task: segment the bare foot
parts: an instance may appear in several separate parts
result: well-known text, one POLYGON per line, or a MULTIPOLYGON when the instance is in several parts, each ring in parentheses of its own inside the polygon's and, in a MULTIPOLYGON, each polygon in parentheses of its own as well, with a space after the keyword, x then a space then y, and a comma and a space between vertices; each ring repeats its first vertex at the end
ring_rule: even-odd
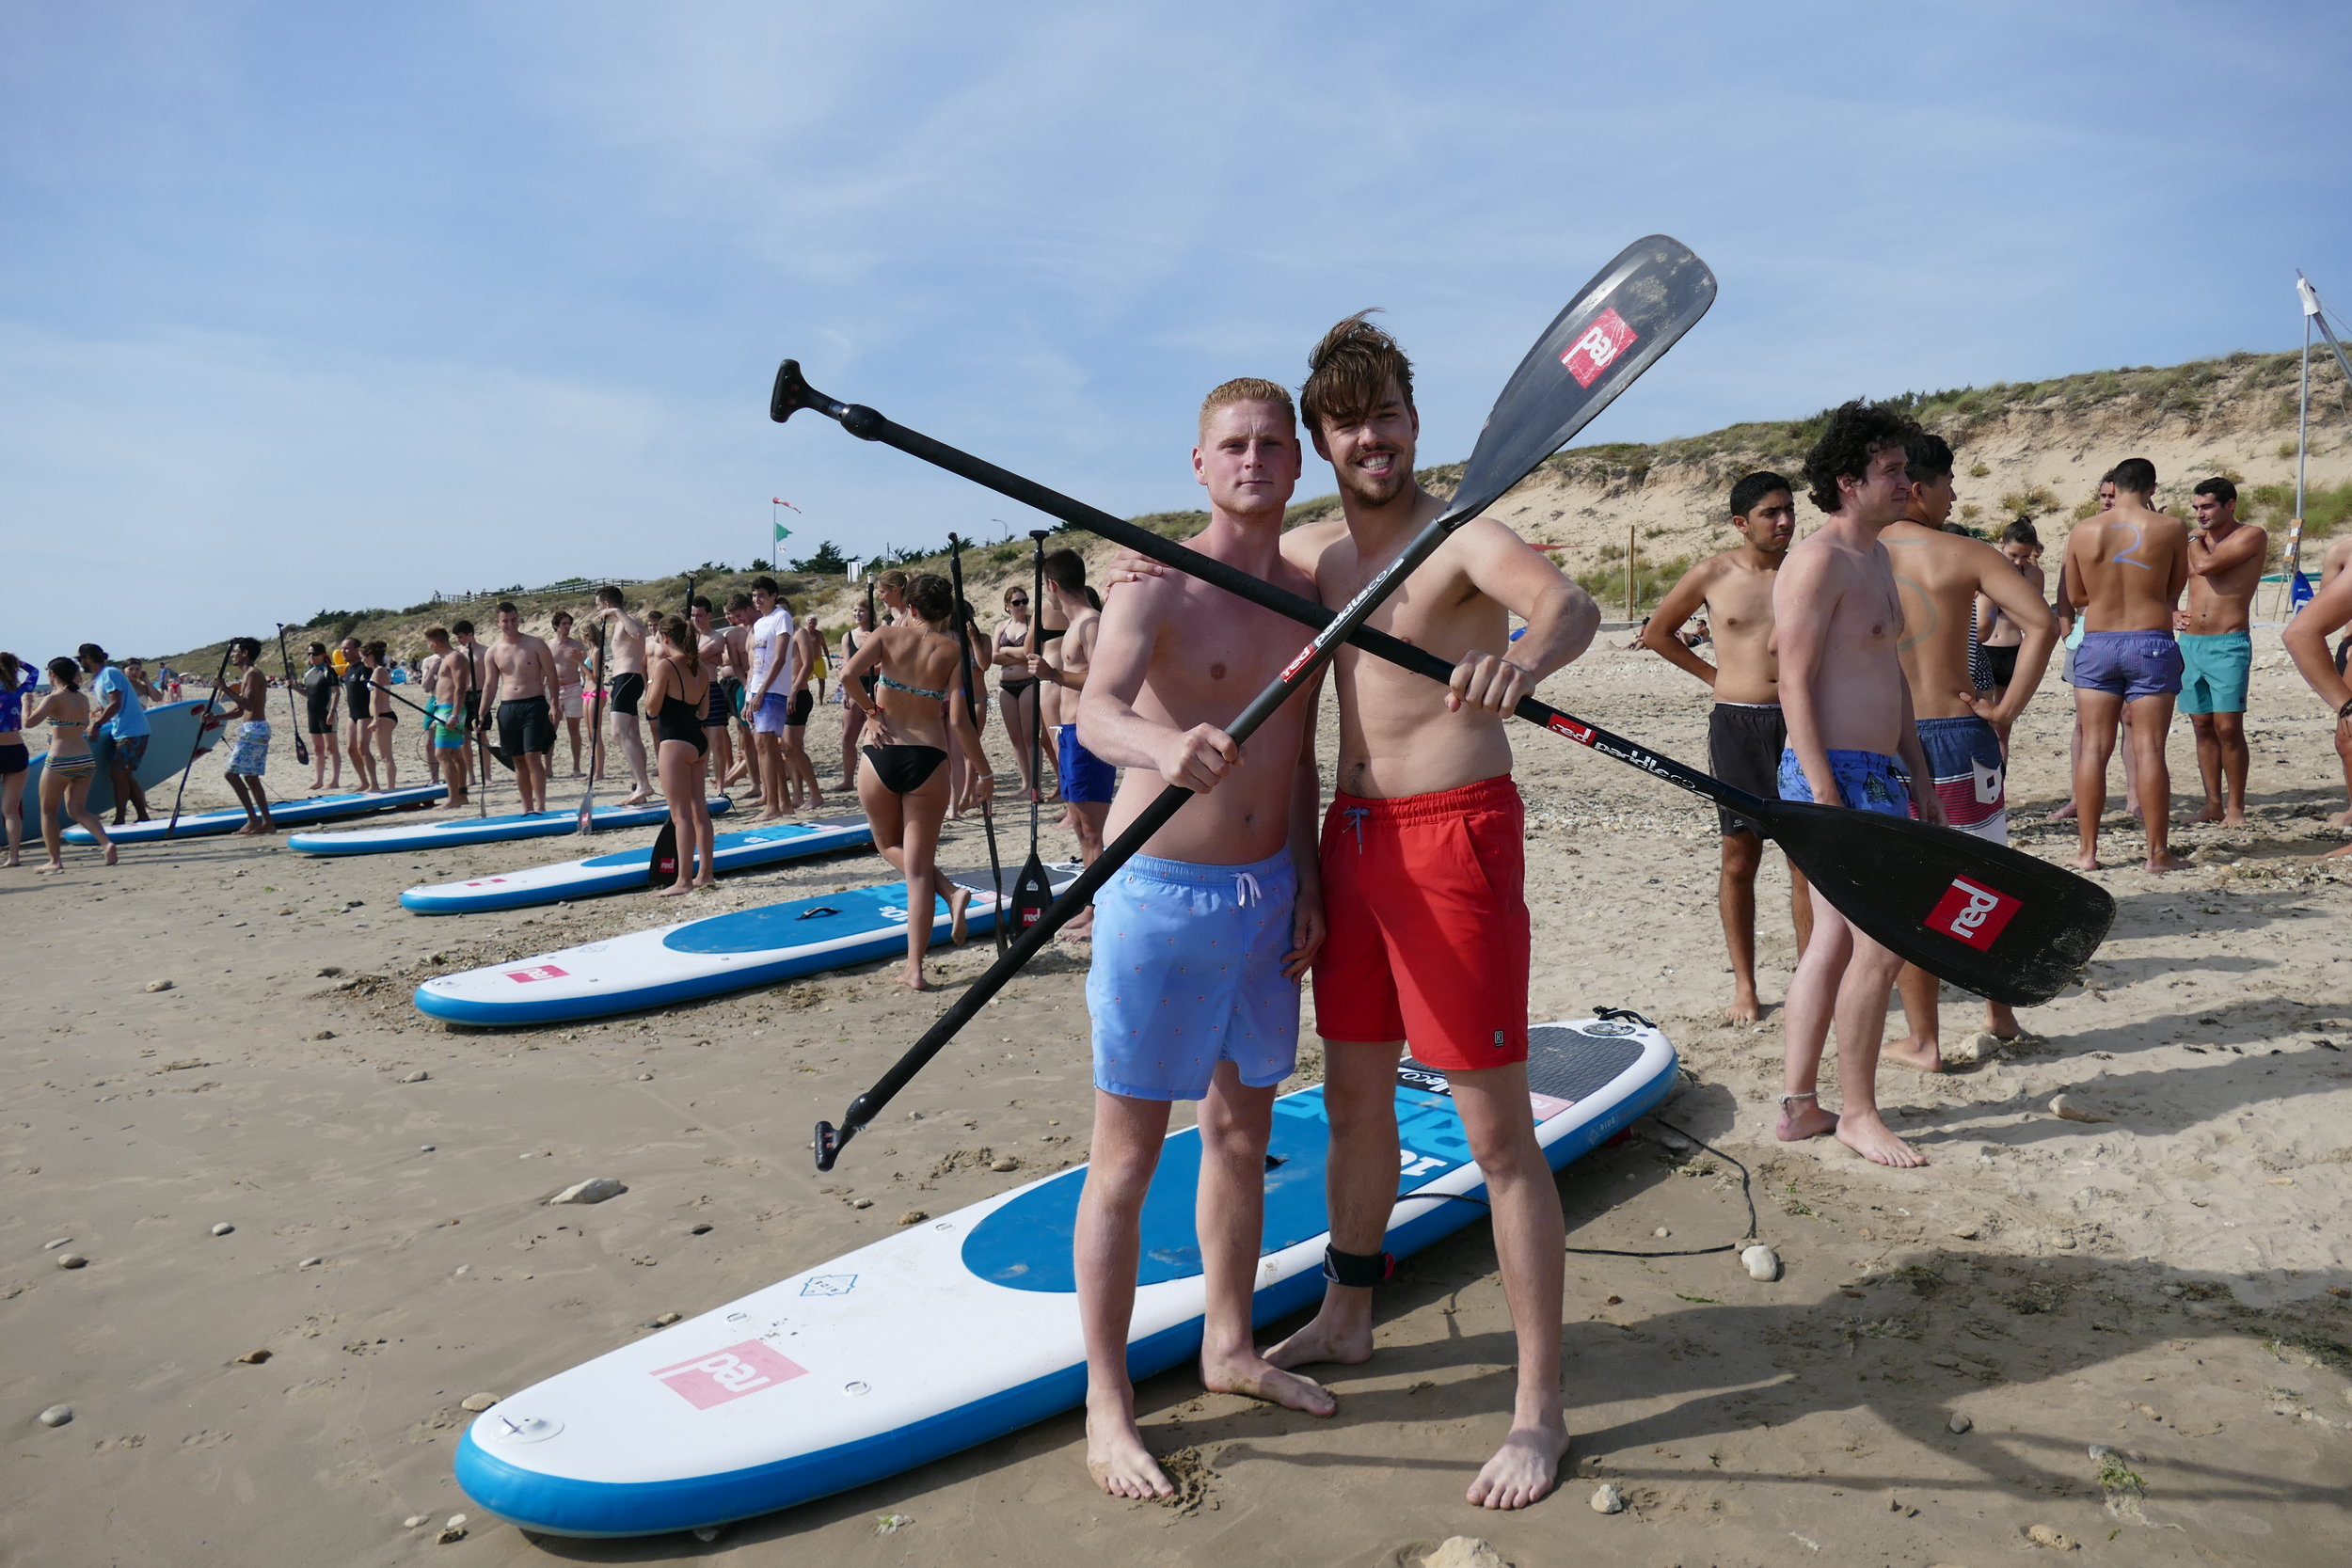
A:
POLYGON ((2168 852, 2159 855, 2152 852, 2145 863, 2145 869, 2152 873, 2160 873, 2187 868, 2190 863, 2168 852))
POLYGON ((1920 1166, 1928 1163, 1927 1158, 1892 1132, 1876 1111, 1847 1113, 1839 1117, 1836 1134, 1838 1140, 1867 1160, 1891 1167, 1905 1168, 1920 1166))
POLYGON ((2072 867, 2079 871, 2093 871, 2101 869, 2101 864, 2095 855, 2088 854, 2077 856, 2067 863, 2072 867))
POLYGON ((691 891, 691 884, 685 882, 676 882, 667 886, 655 890, 651 895, 659 897, 679 896, 691 891))
POLYGON ((54 863, 37 869, 36 875, 48 875, 62 874, 65 868, 62 863, 54 863))
POLYGON ((1323 1307, 1307 1325, 1263 1353, 1265 1363, 1282 1370, 1321 1363, 1361 1364, 1370 1360, 1374 1345, 1368 1299, 1361 1312, 1335 1311, 1328 1294, 1323 1307))
POLYGON ((1882 1058, 1926 1073, 1941 1072, 1944 1065, 1938 1042, 1921 1040, 1915 1037, 1906 1037, 1901 1039, 1883 1043, 1881 1048, 1882 1058))
POLYGON ((262 831, 256 825, 248 820, 246 824, 233 831, 232 836, 252 836, 262 831))
POLYGON ((973 890, 959 884, 951 884, 947 894, 951 914, 951 942, 960 947, 968 944, 969 935, 967 915, 973 890))
POLYGON ((1094 916, 1093 910, 1089 907, 1062 928, 1058 935, 1058 940, 1072 942, 1089 941, 1094 916))
POLYGON ((1318 1382, 1278 1368, 1254 1353, 1246 1356, 1213 1364, 1204 1357, 1201 1370, 1203 1386, 1213 1392, 1239 1394, 1319 1417, 1329 1417, 1336 1412, 1336 1401, 1318 1382))
POLYGON ((648 793, 635 793, 624 797, 615 802, 616 808, 628 808, 644 804, 651 799, 648 793))
POLYGON ((2347 844, 2313 858, 2320 861, 2344 857, 2352 854, 2352 844, 2347 844))
POLYGON ((1172 1496, 1175 1490, 1148 1450, 1131 1414, 1114 1399, 1089 1397, 1087 1431, 1087 1469, 1102 1489, 1112 1497, 1139 1500, 1162 1498, 1172 1496))
POLYGON ((926 991, 931 989, 920 967, 912 965, 900 972, 899 983, 911 990, 919 991, 926 991))
POLYGON ((2055 810, 2044 820, 2053 823, 2074 821, 2076 816, 2076 808, 2072 801, 2055 810))
POLYGON ((2222 825, 2226 827, 2243 827, 2246 823, 2246 817, 2241 810, 2226 811, 2222 818, 2222 825))
POLYGON ((1781 1114, 1775 1128, 1775 1136, 1779 1141, 1789 1142, 1801 1141, 1835 1132, 1839 1124, 1839 1117, 1821 1108, 1815 1094, 1799 1095, 1784 1094, 1781 1098, 1781 1114))
POLYGON ((2324 819, 2326 826, 2341 829, 2352 827, 2352 808, 2324 819))
POLYGON ((2223 821, 2224 813, 2219 803, 2209 801, 2197 814, 2184 819, 2184 825, 2197 825, 2223 821))
POLYGON ((1569 1451, 1570 1438, 1564 1423, 1556 1428, 1549 1425, 1515 1427, 1469 1488, 1465 1496, 1470 1503, 1498 1510, 1512 1510, 1529 1506, 1550 1493, 1556 1485, 1558 1470, 1569 1451))
POLYGON ((709 891, 717 886, 716 877, 705 877, 695 880, 692 885, 695 891, 709 891))
POLYGON ((1725 1010, 1726 1021, 1733 1022, 1755 1022, 1763 1015, 1760 1003, 1753 985, 1740 985, 1735 987, 1735 998, 1725 1010))
POLYGON ((104 847, 103 863, 112 867, 118 863, 119 858, 117 846, 110 841, 104 847))

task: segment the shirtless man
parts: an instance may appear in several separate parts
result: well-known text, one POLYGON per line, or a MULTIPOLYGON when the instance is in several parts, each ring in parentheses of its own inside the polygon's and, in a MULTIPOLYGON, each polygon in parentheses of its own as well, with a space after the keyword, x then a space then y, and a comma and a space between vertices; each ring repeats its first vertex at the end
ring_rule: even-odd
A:
MULTIPOLYGON (((233 675, 220 697, 229 706, 219 717, 241 720, 231 755, 223 772, 246 816, 246 822, 234 832, 241 837, 275 832, 276 829, 262 783, 272 734, 267 718, 268 681, 258 663, 262 644, 252 637, 232 637, 228 647, 233 675)), ((215 727, 218 721, 208 720, 206 727, 215 727)))
MULTIPOLYGON (((1714 776, 1767 799, 1776 799, 1779 757, 1787 737, 1772 649, 1772 590, 1795 532, 1794 497, 1786 478, 1761 470, 1738 480, 1730 494, 1731 525, 1744 543, 1696 564, 1670 590, 1641 631, 1640 643, 1707 683, 1715 692, 1708 731, 1709 770, 1714 776), (1674 630, 1703 608, 1713 629, 1717 663, 1707 662, 1674 630)), ((1720 808, 1719 910, 1735 977, 1735 996, 1726 1013, 1733 1022, 1754 1022, 1762 1015, 1755 976, 1755 887, 1764 850, 1756 823, 1720 808)), ((1800 957, 1810 938, 1811 911, 1806 879, 1791 863, 1791 903, 1800 957)))
MULTIPOLYGON (((2075 662, 2087 627, 2074 604, 2064 553, 2060 558, 2055 605, 2061 634, 2062 656, 2061 681, 2071 688, 2076 686, 2075 662)), ((2051 822, 2074 821, 2078 814, 2072 792, 2074 777, 2079 767, 2087 735, 2078 705, 2070 742, 2069 800, 2048 818, 2051 822)), ((2126 811, 2136 821, 2142 816, 2137 791, 2136 749, 2128 742, 2132 717, 2127 707, 2122 721, 2124 743, 2122 747, 2126 811)), ((2112 510, 2119 496, 2112 468, 2102 479, 2095 491, 2096 512, 2103 514, 2112 510)))
MULTIPOLYGON (((2287 622, 2282 641, 2297 669, 2321 701, 2334 711, 2333 744, 2344 767, 2348 791, 2352 791, 2352 687, 2346 684, 2347 649, 2352 649, 2352 637, 2346 637, 2330 657, 2327 638, 2352 620, 2352 537, 2331 543, 2323 560, 2321 584, 2314 597, 2287 622)), ((2352 845, 2345 845, 2319 858, 2327 859, 2352 855, 2352 845)), ((2352 810, 2331 820, 2333 826, 2352 826, 2352 810)))
POLYGON ((641 804, 651 798, 652 790, 647 775, 640 707, 645 683, 645 625, 625 609, 622 592, 609 584, 596 590, 594 615, 606 624, 608 685, 608 732, 630 771, 632 788, 617 804, 624 807, 641 804))
MULTIPOLYGON (((417 684, 426 695, 428 713, 430 708, 430 695, 435 683, 438 666, 443 658, 456 657, 450 649, 446 628, 431 627, 424 634, 429 650, 418 662, 417 684)), ((442 781, 439 752, 433 744, 434 719, 428 717, 422 722, 425 729, 424 746, 428 784, 438 784, 442 781)))
POLYGON ((2191 717, 2204 798, 2203 809, 2190 822, 2243 826, 2250 756, 2243 727, 2251 659, 2250 615, 2270 544, 2266 531, 2236 519, 2236 485, 2226 477, 2202 480, 2194 489, 2192 506, 2199 525, 2187 541, 2187 628, 2177 638, 2184 667, 2180 708, 2191 717))
POLYGON ((794 689, 798 657, 793 616, 781 598, 774 578, 761 575, 750 584, 755 618, 748 641, 751 663, 745 696, 745 711, 752 719, 762 810, 755 821, 780 821, 789 814, 792 777, 784 744, 790 713, 789 693, 794 689))
POLYGON ((690 600, 690 618, 697 641, 697 658, 708 679, 708 693, 702 725, 708 750, 707 767, 708 779, 723 782, 732 769, 733 758, 729 736, 733 714, 724 684, 731 646, 724 628, 714 626, 712 601, 699 594, 690 600))
POLYGON ((812 620, 801 619, 791 632, 793 686, 790 690, 782 745, 786 765, 787 789, 794 812, 822 810, 824 803, 817 772, 805 749, 805 728, 813 713, 816 698, 812 689, 814 673, 824 652, 821 635, 812 620))
MULTIPOLYGON (((1140 1216, 1175 1100, 1196 1101, 1201 1144, 1195 1215, 1207 1298, 1200 1368, 1204 1386, 1329 1417, 1336 1403, 1318 1383, 1271 1365, 1252 1345, 1252 1298, 1263 1231, 1265 1159, 1277 1087, 1295 1068, 1301 979, 1321 943, 1323 921, 1314 832, 1321 787, 1314 756, 1315 689, 1292 696, 1241 747, 1219 728, 1277 676, 1302 641, 1295 624, 1182 574, 1147 578, 1115 594, 1101 615, 1075 723, 1091 755, 1127 768, 1110 813, 1130 823, 1171 783, 1198 794, 1100 892, 1088 1003, 1092 1021, 1095 1114, 1089 1169, 1073 1236, 1073 1261, 1088 1351, 1088 1470, 1107 1494, 1129 1498, 1167 1497, 1174 1491, 1136 1424, 1127 1354, 1140 1250, 1140 1216)), ((1193 467, 1211 501, 1210 521, 1190 547, 1303 596, 1314 584, 1279 555, 1282 516, 1302 466, 1290 396, 1273 383, 1245 378, 1217 387, 1203 403, 1193 467)))
POLYGON ((548 760, 556 740, 549 699, 557 689, 555 660, 546 641, 521 631, 519 612, 511 601, 497 606, 498 641, 486 650, 480 725, 485 730, 495 719, 501 747, 509 754, 525 814, 546 811, 548 760))
POLYGON ((427 728, 426 743, 432 755, 439 761, 439 776, 447 785, 446 804, 456 808, 469 803, 469 731, 463 716, 472 707, 471 661, 451 643, 448 632, 437 626, 428 628, 424 635, 434 657, 428 657, 424 694, 427 710, 432 717, 427 728))
MULTIPOLYGON (((1812 501, 1830 516, 1820 529, 1789 551, 1773 591, 1780 689, 1788 728, 1779 778, 1781 797, 1894 816, 1914 815, 1907 781, 1933 778, 1915 728, 1910 691, 1898 651, 1904 612, 1882 532, 1900 517, 1910 493, 1908 443, 1918 428, 1895 411, 1855 403, 1838 407, 1804 462, 1812 501)), ((1875 1082, 1889 992, 1901 961, 1857 929, 1814 887, 1814 934, 1791 980, 1784 1014, 1787 1033, 1778 1139, 1793 1142, 1829 1132, 1870 1161, 1892 1166, 1920 1166, 1926 1158, 1890 1132, 1876 1107, 1875 1082), (1818 1103, 1818 1066, 1834 1022, 1838 1043, 1842 1111, 1834 1115, 1818 1103)), ((1917 795, 1917 816, 1937 826, 1946 819, 1935 792, 1928 788, 1917 795)))
MULTIPOLYGON (((1465 524, 1372 615, 1369 624, 1456 662, 1448 688, 1343 647, 1332 666, 1340 717, 1339 794, 1322 829, 1321 854, 1328 936, 1313 968, 1331 1144, 1327 1179, 1331 1227, 1325 1298, 1313 1321, 1266 1354, 1276 1367, 1366 1362, 1373 1353, 1373 1290, 1388 1274, 1381 1247, 1397 1190, 1396 1068, 1406 1040, 1417 1059, 1442 1071, 1490 1196, 1495 1243, 1518 1339, 1518 1370, 1510 1432, 1466 1491, 1469 1502, 1502 1510, 1529 1505, 1552 1491, 1570 1443, 1559 1387, 1564 1233, 1557 1187, 1533 1130, 1526 1070, 1531 932, 1523 893, 1524 826, 1504 722, 1519 698, 1589 647, 1599 616, 1590 598, 1500 523, 1479 518, 1465 524), (1517 642, 1508 636, 1512 614, 1527 623, 1517 642)), ((1314 349, 1302 400, 1307 429, 1337 477, 1344 519, 1314 563, 1320 602, 1342 608, 1444 507, 1413 479, 1418 427, 1408 359, 1388 336, 1359 315, 1337 324, 1314 349)))
MULTIPOLYGON (((1059 633, 1041 633, 1040 650, 1028 662, 1042 694, 1055 702, 1059 718, 1056 765, 1069 824, 1076 834, 1082 863, 1090 865, 1102 853, 1106 820, 1118 781, 1116 767, 1100 759, 1082 743, 1074 721, 1089 672, 1101 614, 1086 584, 1085 562, 1075 550, 1064 548, 1047 552, 1043 563, 1047 605, 1065 628, 1059 633)), ((1067 941, 1086 940, 1092 929, 1093 915, 1089 910, 1067 925, 1060 935, 1067 941)))
POLYGON ((2084 612, 2085 636, 2075 658, 2075 700, 2086 740, 2074 775, 2079 871, 2098 869, 2097 835, 2106 801, 2106 772, 2122 714, 2129 709, 2128 739, 2137 756, 2137 798, 2148 836, 2147 871, 2169 871, 2186 864, 2169 853, 2170 783, 2164 749, 2182 677, 2182 658, 2173 629, 2173 615, 2188 576, 2186 531, 2178 520, 2147 505, 2157 481, 2152 463, 2133 457, 2111 471, 2118 494, 2115 507, 2074 528, 2066 545, 2065 578, 2072 603, 2084 612))
MULTIPOLYGON (((1907 442, 1909 494, 1902 515, 1880 533, 1900 595, 1903 622, 1898 647, 1917 736, 1931 771, 1914 777, 1914 786, 1930 782, 1948 826, 1996 844, 2010 842, 2002 739, 2035 693, 2058 637, 2057 620, 2034 586, 1993 546, 1946 531, 1956 499, 1951 448, 1942 437, 1921 431, 1907 442), (2010 677, 1998 698, 1976 689, 1970 666, 1970 636, 1979 599, 1991 603, 2021 634, 2010 677)), ((1910 1034, 1882 1049, 1884 1058, 1928 1072, 1941 1071, 1940 980, 1925 970, 1906 963, 1898 981, 1910 1034)), ((2010 1006, 1988 1001, 1986 1026, 1953 1055, 1973 1062, 2025 1035, 2010 1006)))
MULTIPOLYGON (((714 774, 724 786, 748 778, 755 794, 760 791, 753 713, 748 703, 746 682, 751 666, 750 635, 758 616, 752 596, 739 593, 730 596, 725 608, 726 625, 721 632, 726 650, 721 681, 734 722, 733 739, 738 749, 733 765, 724 775, 714 774)), ((848 789, 854 792, 853 779, 848 789)))
POLYGON ((549 647, 556 663, 558 709, 568 736, 572 761, 571 777, 581 777, 582 722, 585 709, 583 671, 591 651, 588 644, 574 636, 574 618, 568 610, 557 610, 552 619, 553 639, 549 647))
MULTIPOLYGON (((2331 540, 2323 556, 2318 593, 2323 595, 2352 564, 2352 533, 2331 540)), ((2352 828, 2352 734, 2341 721, 2335 731, 2335 745, 2345 780, 2347 809, 2328 819, 2329 827, 2352 828)), ((2344 622, 2352 622, 2352 613, 2340 618, 2337 625, 2329 626, 2312 615, 2312 609, 2321 601, 2316 596, 2302 611, 2290 619, 2290 629, 2310 621, 2312 629, 2305 634, 2319 636, 2323 651, 2327 636, 2344 629, 2344 622)), ((2333 666, 2342 677, 2352 656, 2352 634, 2341 639, 2333 652, 2333 666)), ((2341 602, 2341 595, 2328 600, 2331 605, 2341 602)), ((2334 853, 2352 852, 2351 845, 2334 853)))

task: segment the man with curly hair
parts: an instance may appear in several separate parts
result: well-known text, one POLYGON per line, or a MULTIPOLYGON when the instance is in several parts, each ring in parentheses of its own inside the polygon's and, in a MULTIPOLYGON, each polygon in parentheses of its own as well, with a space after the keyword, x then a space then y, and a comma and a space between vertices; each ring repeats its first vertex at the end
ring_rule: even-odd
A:
MULTIPOLYGON (((1790 549, 1773 589, 1780 692, 1788 736, 1780 762, 1780 797, 1900 816, 1913 816, 1914 780, 1918 817, 1941 827, 1946 820, 1915 728, 1911 694, 1898 651, 1905 615, 1882 532, 1902 515, 1911 489, 1907 443, 1919 432, 1912 420, 1891 410, 1851 401, 1836 410, 1804 463, 1813 503, 1829 516, 1820 529, 1790 549)), ((1901 959, 1855 927, 1814 887, 1814 931, 1788 990, 1783 1104, 1775 1135, 1791 1142, 1830 1133, 1870 1161, 1891 1166, 1920 1166, 1926 1158, 1890 1131, 1878 1111, 1874 1087, 1888 1000, 1901 959), (1842 1111, 1834 1115, 1819 1105, 1819 1063, 1833 1022, 1838 1038, 1842 1111)))

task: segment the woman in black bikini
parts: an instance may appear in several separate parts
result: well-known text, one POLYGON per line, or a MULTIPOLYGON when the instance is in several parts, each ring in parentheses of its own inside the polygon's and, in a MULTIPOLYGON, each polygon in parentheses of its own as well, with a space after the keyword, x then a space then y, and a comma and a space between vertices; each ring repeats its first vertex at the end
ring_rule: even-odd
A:
MULTIPOLYGON (((857 744, 865 721, 865 709, 850 691, 845 675, 837 697, 844 708, 842 738, 842 791, 855 791, 857 744)), ((845 631, 841 641, 839 664, 845 670, 875 628, 869 606, 860 602, 853 609, 853 626, 845 631)), ((874 689, 870 677, 864 683, 864 695, 870 701, 874 689)))
POLYGON ((991 661, 999 672, 999 692, 1009 740, 1022 776, 1025 794, 1038 787, 1030 764, 1031 737, 1038 721, 1038 680, 1026 671, 1031 626, 1028 588, 1017 583, 1006 589, 1003 601, 1007 615, 994 634, 991 661))
POLYGON ((346 639, 344 645, 348 658, 342 676, 347 753, 353 763, 359 790, 366 793, 378 790, 373 745, 374 731, 373 675, 357 641, 346 639))
POLYGON ((657 740, 656 773, 674 824, 677 873, 672 885, 657 890, 657 896, 670 896, 714 885, 712 824, 706 798, 707 739, 703 720, 712 681, 698 657, 698 641, 691 625, 681 617, 671 616, 659 623, 643 706, 651 713, 657 740), (700 875, 692 874, 699 856, 700 875))
POLYGON ((47 722, 53 734, 40 783, 40 825, 50 862, 41 874, 62 873, 62 816, 70 816, 103 847, 105 864, 117 864, 118 851, 99 818, 87 809, 87 797, 96 773, 96 761, 87 745, 87 723, 90 711, 89 700, 80 689, 81 669, 73 659, 59 657, 47 665, 53 689, 25 713, 24 721, 28 726, 47 722))
MULTIPOLYGON (((841 673, 842 689, 871 728, 857 785, 878 850, 908 882, 909 950, 901 982, 915 990, 929 990, 922 965, 930 944, 932 909, 941 888, 934 857, 947 801, 946 746, 951 729, 971 755, 982 754, 968 707, 961 703, 962 653, 950 624, 956 606, 946 578, 923 573, 906 584, 906 616, 900 623, 867 633, 841 673), (868 697, 861 677, 877 676, 876 693, 868 697)), ((969 889, 950 883, 945 890, 950 910, 952 941, 964 943, 969 889)), ((976 800, 993 798, 993 774, 982 771, 973 780, 976 800)))

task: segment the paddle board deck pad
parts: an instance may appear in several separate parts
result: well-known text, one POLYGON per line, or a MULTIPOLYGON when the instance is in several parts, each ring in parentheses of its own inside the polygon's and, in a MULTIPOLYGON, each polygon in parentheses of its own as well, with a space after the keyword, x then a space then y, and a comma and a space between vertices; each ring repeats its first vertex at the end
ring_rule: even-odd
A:
MULTIPOLYGON (((459 1441, 455 1478, 478 1505, 529 1530, 580 1536, 653 1534, 714 1525, 786 1508, 896 1474, 1079 1405, 1086 1386, 1083 1340, 1073 1278, 1072 1234, 1085 1166, 1045 1178, 854 1251, 525 1389, 479 1418, 459 1441)), ((1647 1022, 1627 1016, 1539 1025, 1532 1032, 1529 1080, 1538 1138, 1558 1170, 1661 1102, 1675 1084, 1676 1052, 1647 1022)), ((1128 1366, 1138 1379, 1190 1360, 1202 1339, 1203 1287, 1193 1216, 1200 1151, 1196 1129, 1168 1136, 1146 1202, 1128 1366)), ((1252 1314, 1259 1326, 1310 1307, 1322 1296, 1327 1126, 1320 1085, 1277 1100, 1269 1149, 1263 1258, 1252 1314)), ((1406 1060, 1395 1085, 1402 1168, 1384 1248, 1406 1256, 1482 1217, 1485 1188, 1442 1073, 1406 1060)))
MULTIPOLYGON (((477 817, 454 817, 435 823, 290 835, 288 847, 311 855, 329 856, 430 850, 451 847, 559 835, 575 832, 579 822, 576 809, 477 817)), ((652 825, 667 819, 667 804, 651 800, 638 807, 602 806, 593 812, 594 828, 599 831, 652 825)), ((720 796, 707 801, 714 817, 732 809, 732 800, 720 796)))
MULTIPOLYGON (((905 953, 908 928, 907 884, 895 882, 731 911, 429 980, 414 991, 414 1006, 430 1017, 478 1026, 525 1025, 607 1016, 751 988, 905 953)), ((947 879, 974 890, 966 923, 975 936, 991 932, 1005 897, 992 894, 989 877, 983 872, 947 879)), ((945 895, 933 896, 932 942, 946 942, 952 921, 945 895)), ((1057 891, 1076 878, 1079 866, 1054 867, 1057 891)))
MULTIPOLYGON (((447 792, 442 784, 408 786, 391 791, 331 795, 270 801, 273 821, 282 828, 358 816, 392 809, 417 809, 439 801, 447 792)), ((168 836, 183 838, 228 833, 244 826, 248 818, 241 807, 182 816, 175 835, 167 835, 168 813, 157 816, 152 822, 108 829, 110 838, 119 845, 163 841, 168 836)), ((73 826, 65 831, 66 841, 85 845, 95 842, 85 830, 73 826)))
MULTIPOLYGON (((410 888, 401 895, 405 909, 423 914, 453 914, 525 907, 647 887, 653 850, 650 846, 472 879, 410 888)), ((713 860, 716 872, 724 875, 803 857, 871 845, 871 831, 864 816, 803 823, 788 823, 715 836, 713 860)))
MULTIPOLYGON (((200 719, 210 705, 202 700, 160 705, 144 709, 151 730, 146 753, 134 773, 143 792, 175 781, 195 756, 212 749, 230 731, 223 728, 202 731, 200 719)), ((98 771, 92 779, 86 799, 86 808, 95 816, 112 811, 115 801, 110 768, 115 748, 114 738, 102 733, 92 737, 90 750, 98 762, 98 771)), ((29 760, 24 795, 19 809, 32 834, 39 835, 40 782, 48 753, 44 752, 29 760)), ((168 817, 171 801, 149 800, 150 810, 168 817)), ((81 830, 83 836, 72 841, 87 844, 94 842, 81 830)))

